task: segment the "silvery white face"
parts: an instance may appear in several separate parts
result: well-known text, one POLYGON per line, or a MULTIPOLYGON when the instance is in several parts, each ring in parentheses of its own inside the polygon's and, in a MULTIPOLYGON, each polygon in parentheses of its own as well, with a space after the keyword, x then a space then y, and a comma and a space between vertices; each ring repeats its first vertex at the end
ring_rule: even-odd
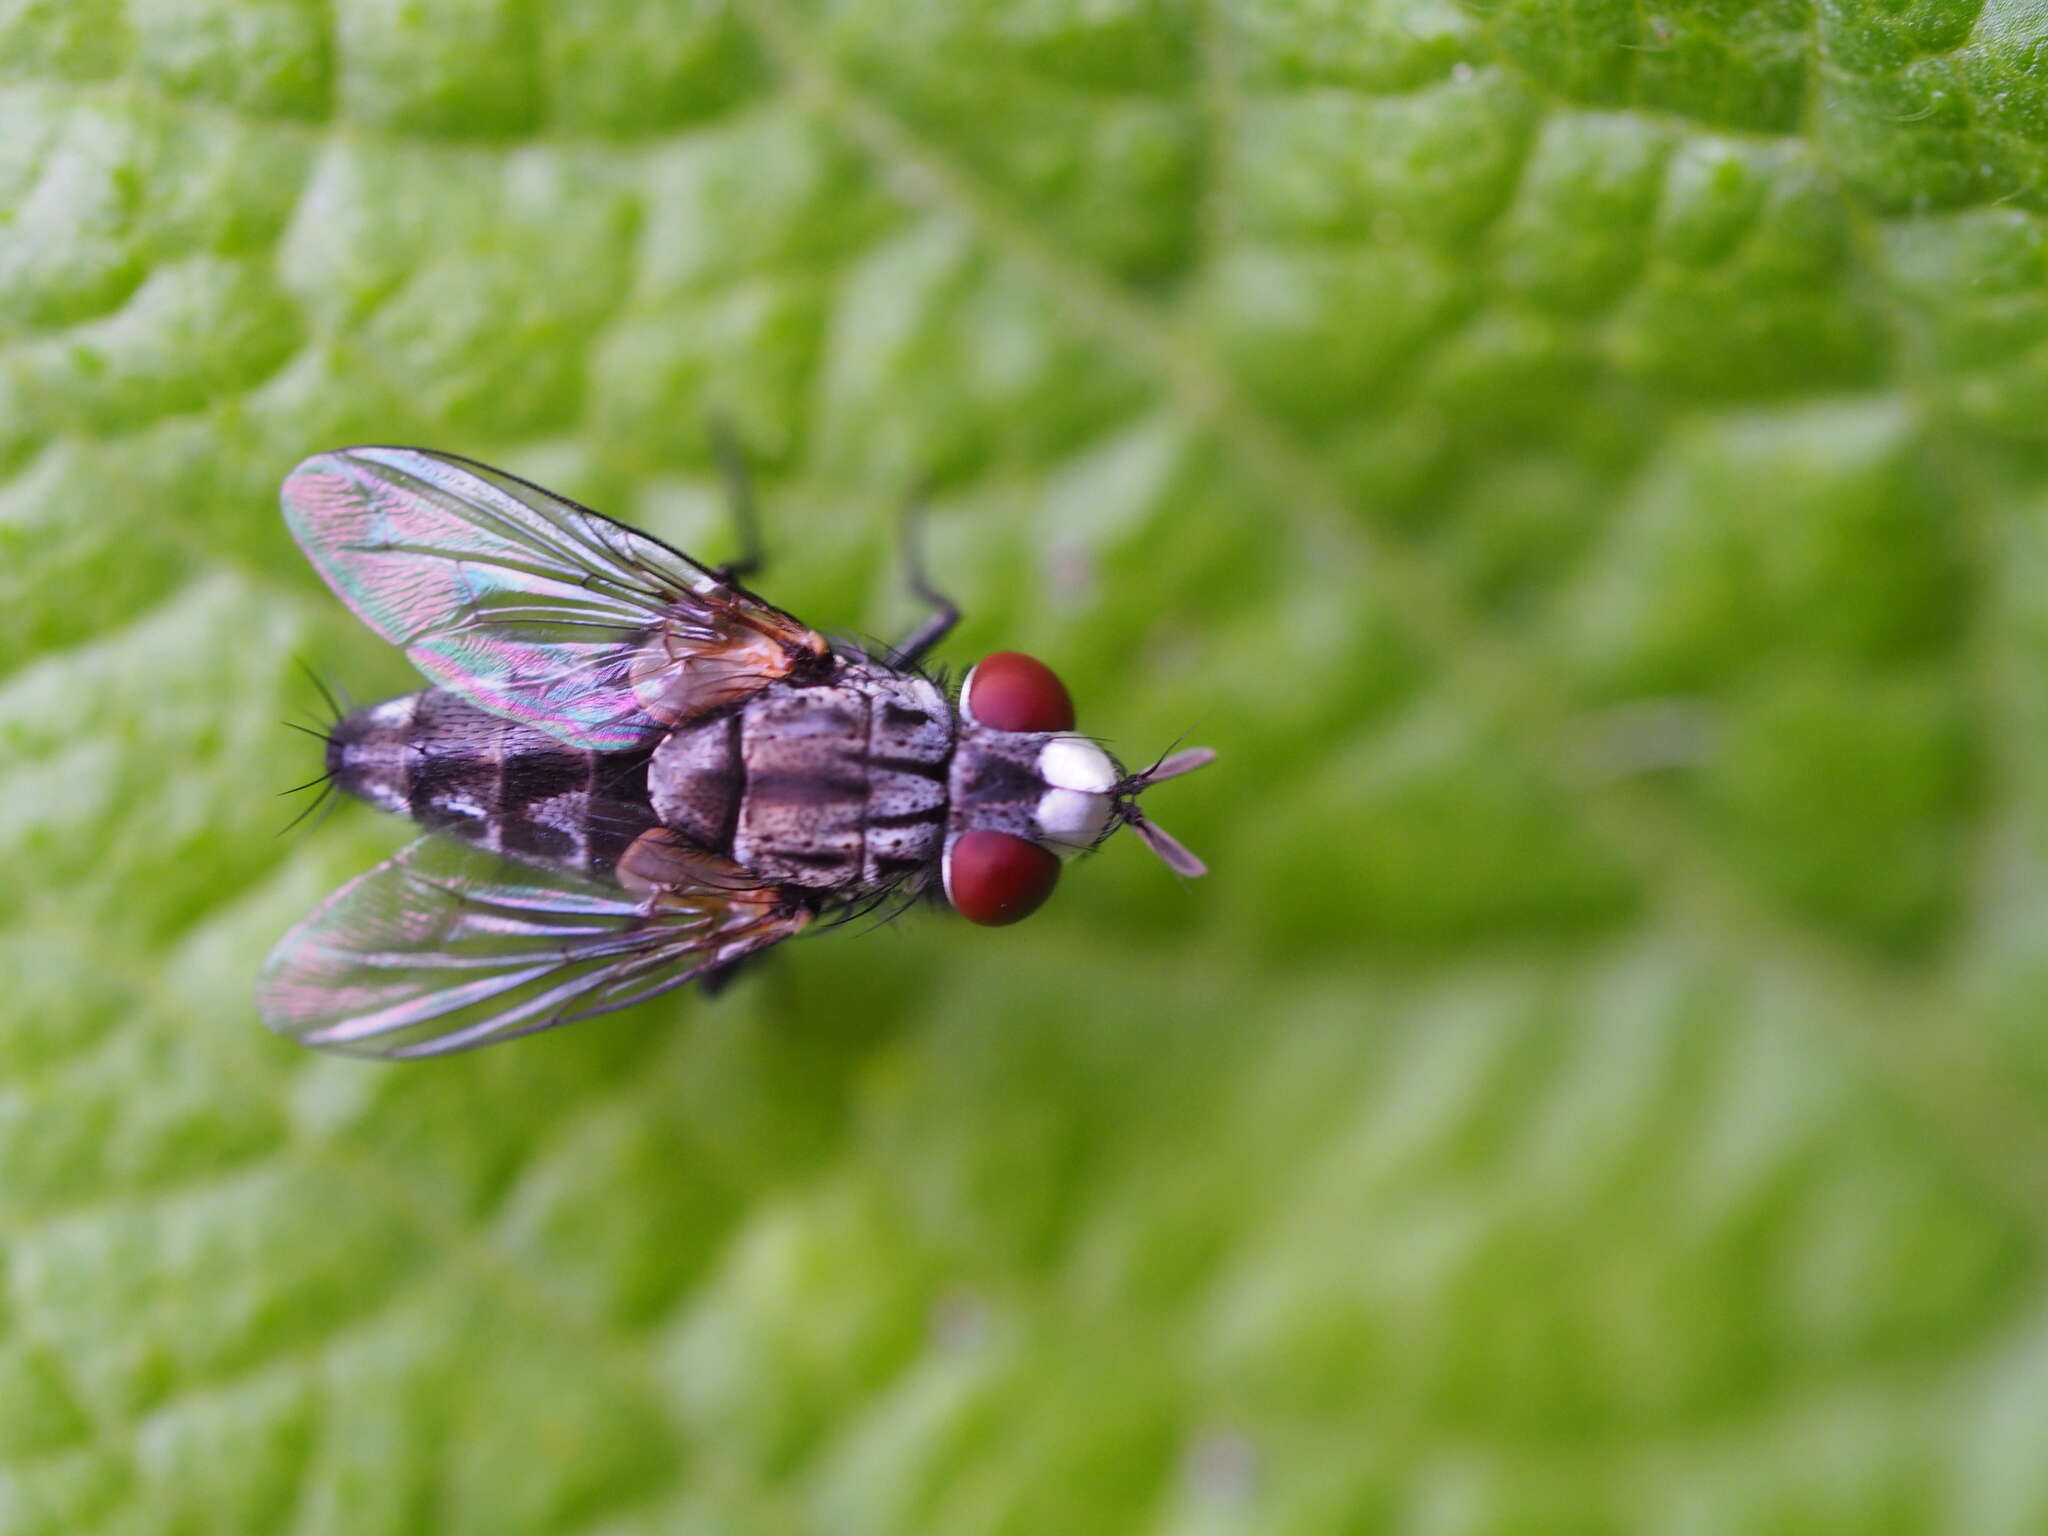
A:
POLYGON ((1114 822, 1123 776, 1112 758, 1095 743, 1068 730, 1029 732, 989 728, 962 714, 949 777, 952 801, 941 866, 943 888, 953 908, 976 923, 998 927, 1030 915, 1048 898, 1058 880, 1062 859, 1091 849, 1114 822))
POLYGON ((959 722, 949 780, 949 837, 971 830, 996 831, 1037 844, 1063 858, 1093 848, 1113 822, 1122 772, 1112 757, 1093 741, 1072 732, 1014 732, 988 728, 963 715, 959 722))
POLYGON ((1091 740, 1074 735, 1055 735, 1046 740, 1038 755, 1037 772, 1045 787, 1035 807, 1036 839, 1064 856, 1092 849, 1108 825, 1114 808, 1114 790, 1120 776, 1112 758, 1091 740))

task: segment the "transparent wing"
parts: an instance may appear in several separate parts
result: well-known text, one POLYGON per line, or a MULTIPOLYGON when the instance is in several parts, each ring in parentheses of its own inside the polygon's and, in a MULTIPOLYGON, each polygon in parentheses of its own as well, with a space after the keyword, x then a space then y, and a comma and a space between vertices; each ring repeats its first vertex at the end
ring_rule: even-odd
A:
POLYGON ((267 961, 257 988, 258 1009, 270 1028, 308 1045, 353 1055, 398 1058, 443 1054, 516 1037, 625 1006, 726 967, 801 930, 811 917, 723 860, 687 852, 637 862, 664 885, 634 880, 639 896, 559 870, 526 864, 474 847, 427 836, 340 889, 282 939, 267 961))
POLYGON ((734 702, 827 650, 824 638, 658 540, 487 466, 426 450, 363 446, 317 455, 295 467, 281 489, 286 522, 316 568, 340 598, 379 635, 402 648, 426 677, 496 714, 534 725, 576 746, 606 751, 638 745, 664 728, 734 702))

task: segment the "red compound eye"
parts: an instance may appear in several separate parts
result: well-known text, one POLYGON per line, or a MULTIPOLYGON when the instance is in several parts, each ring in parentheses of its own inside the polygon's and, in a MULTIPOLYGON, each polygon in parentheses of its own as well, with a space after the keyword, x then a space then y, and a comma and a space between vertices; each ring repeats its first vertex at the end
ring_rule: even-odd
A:
POLYGON ((957 836, 946 853, 943 881, 949 902, 962 916, 982 926, 1008 925, 1029 916, 1051 895, 1062 869, 1058 857, 1040 845, 1006 833, 977 828, 957 836))
POLYGON ((1055 674, 1039 660, 1021 653, 1005 651, 991 654, 970 670, 963 689, 963 707, 974 721, 992 729, 1016 732, 1044 732, 1072 730, 1076 714, 1069 694, 1055 674))

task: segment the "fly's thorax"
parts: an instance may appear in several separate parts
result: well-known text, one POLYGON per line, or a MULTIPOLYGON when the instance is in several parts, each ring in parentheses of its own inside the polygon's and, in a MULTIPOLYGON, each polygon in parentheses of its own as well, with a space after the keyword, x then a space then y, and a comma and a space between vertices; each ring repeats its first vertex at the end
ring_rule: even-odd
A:
POLYGON ((960 721, 949 787, 951 803, 949 839, 975 830, 999 832, 1038 844, 1063 857, 1093 848, 1112 824, 1121 771, 1111 756, 1091 739, 1068 732, 1011 732, 988 728, 965 716, 960 721))
POLYGON ((817 889, 856 890, 926 882, 937 864, 945 828, 947 765, 953 742, 953 719, 944 697, 929 680, 850 659, 840 661, 827 681, 812 685, 772 684, 726 715, 672 732, 656 750, 649 770, 649 797, 663 822, 702 847, 724 854, 762 879, 817 889))
POLYGON ((907 878, 919 889, 930 880, 942 849, 948 801, 946 779, 955 744, 955 716, 943 692, 928 679, 861 664, 853 668, 870 700, 868 751, 868 810, 864 833, 865 875, 874 885, 907 878))

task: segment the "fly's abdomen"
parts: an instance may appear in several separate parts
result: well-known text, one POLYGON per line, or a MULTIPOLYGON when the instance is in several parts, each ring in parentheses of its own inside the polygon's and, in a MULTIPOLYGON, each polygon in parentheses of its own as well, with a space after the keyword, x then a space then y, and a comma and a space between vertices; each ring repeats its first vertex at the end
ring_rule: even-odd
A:
POLYGON ((634 838, 657 823, 647 798, 646 753, 597 753, 575 748, 534 727, 491 715, 447 691, 432 689, 357 711, 337 724, 328 743, 328 766, 340 788, 380 808, 406 814, 426 828, 492 849, 578 869, 607 872, 634 838))
POLYGON ((702 849, 723 855, 732 851, 743 784, 740 751, 740 717, 727 713, 706 722, 674 729, 657 747, 650 762, 647 779, 651 805, 662 822, 702 849))

